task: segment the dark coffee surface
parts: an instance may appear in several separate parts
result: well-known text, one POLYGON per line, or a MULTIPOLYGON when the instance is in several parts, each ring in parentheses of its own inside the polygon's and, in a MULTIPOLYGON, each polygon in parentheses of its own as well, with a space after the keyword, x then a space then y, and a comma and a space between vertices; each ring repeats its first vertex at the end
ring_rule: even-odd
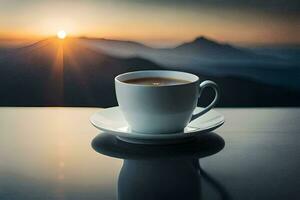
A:
POLYGON ((123 82, 132 84, 149 85, 158 86, 175 85, 188 83, 191 81, 186 81, 186 80, 170 78, 154 77, 148 77, 144 78, 130 79, 123 82))

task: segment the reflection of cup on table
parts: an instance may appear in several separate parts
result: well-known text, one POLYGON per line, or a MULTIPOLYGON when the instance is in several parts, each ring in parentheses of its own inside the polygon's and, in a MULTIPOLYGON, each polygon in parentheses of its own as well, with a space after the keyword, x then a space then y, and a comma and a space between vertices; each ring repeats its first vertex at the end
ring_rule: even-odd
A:
POLYGON ((182 199, 199 200, 203 194, 201 190, 202 186, 201 170, 200 166, 199 159, 214 155, 224 148, 225 142, 220 136, 214 133, 205 134, 196 137, 189 142, 171 145, 159 145, 155 146, 141 145, 137 145, 117 140, 113 135, 103 132, 94 138, 92 142, 92 146, 95 151, 104 155, 117 158, 124 160, 118 179, 118 199, 123 200, 132 200, 175 199, 182 199))
POLYGON ((159 70, 151 70, 147 71, 138 71, 126 73, 119 75, 115 78, 115 86, 118 103, 125 118, 133 131, 144 133, 155 133, 159 134, 168 133, 174 133, 182 131, 192 119, 199 117, 209 111, 216 103, 219 97, 218 86, 214 82, 207 80, 200 83, 199 77, 189 73, 175 71, 159 70), (197 105, 197 103, 202 91, 205 87, 212 87, 216 94, 214 99, 210 105, 209 105, 200 112, 194 115, 193 112, 197 105))
POLYGON ((150 160, 124 160, 118 179, 118 199, 123 200, 138 200, 145 199, 143 200, 166 199, 182 199, 197 200, 201 199, 201 179, 198 164, 199 166, 198 159, 185 159, 180 159, 150 160))

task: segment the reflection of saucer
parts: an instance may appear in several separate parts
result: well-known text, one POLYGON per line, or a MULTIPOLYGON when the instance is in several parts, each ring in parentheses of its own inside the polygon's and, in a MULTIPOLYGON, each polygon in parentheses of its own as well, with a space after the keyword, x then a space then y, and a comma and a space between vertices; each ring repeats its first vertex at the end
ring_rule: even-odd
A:
POLYGON ((118 158, 127 159, 153 159, 176 158, 200 158, 212 155, 222 150, 225 144, 223 138, 218 135, 214 133, 204 134, 197 136, 192 140, 184 143, 180 143, 171 145, 151 145, 133 144, 125 142, 119 140, 114 136, 105 132, 98 135, 93 139, 92 144, 93 149, 99 153, 109 156, 118 158))
MULTIPOLYGON (((224 116, 216 111, 215 110, 211 110, 202 116, 194 120, 185 128, 183 132, 170 134, 145 134, 133 132, 131 130, 118 107, 112 107, 100 111, 91 116, 90 120, 93 125, 97 128, 108 133, 116 136, 120 139, 127 142, 135 143, 150 144, 173 143, 181 142, 181 141, 204 133, 209 132, 221 126, 224 122, 224 116)), ((198 112, 204 108, 197 107, 195 112, 198 112)), ((151 125, 149 122, 149 126, 151 125)))

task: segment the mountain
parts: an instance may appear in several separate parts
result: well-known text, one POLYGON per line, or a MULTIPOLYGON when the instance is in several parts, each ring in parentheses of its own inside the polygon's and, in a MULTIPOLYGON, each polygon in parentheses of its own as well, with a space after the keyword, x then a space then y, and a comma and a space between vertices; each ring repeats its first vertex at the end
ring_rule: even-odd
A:
MULTIPOLYGON (((235 69, 230 65, 225 65, 221 62, 221 67, 208 66, 208 71, 205 71, 202 65, 193 65, 194 67, 179 66, 173 67, 167 67, 149 58, 152 56, 164 61, 175 62, 182 60, 185 56, 179 57, 174 52, 172 60, 169 53, 173 49, 156 49, 132 42, 97 39, 78 39, 74 38, 61 40, 51 38, 21 47, 10 49, 0 58, 0 106, 96 106, 105 107, 112 106, 117 104, 114 90, 114 77, 121 73, 137 70, 156 69, 162 70, 167 69, 173 69, 190 72, 199 76, 201 80, 209 79, 214 81, 219 84, 221 92, 221 99, 217 105, 225 107, 250 106, 300 106, 300 91, 290 87, 288 85, 272 84, 261 81, 257 78, 250 78, 245 76, 252 73, 256 75, 262 76, 266 79, 275 77, 278 82, 291 83, 297 85, 298 79, 292 77, 299 77, 299 70, 292 71, 288 68, 279 69, 271 68, 265 71, 265 65, 261 66, 256 66, 253 71, 248 71, 245 65, 237 65, 235 69), (130 56, 119 56, 111 54, 106 51, 99 48, 94 48, 89 43, 93 43, 97 44, 101 43, 116 49, 123 47, 123 52, 126 52, 126 47, 132 46, 131 48, 150 55, 147 60, 145 57, 141 58, 134 54, 130 56), (231 70, 236 73, 232 75, 225 75, 227 70, 231 70), (241 76, 241 72, 247 74, 241 76)), ((212 94, 210 90, 206 90, 201 98, 201 105, 207 105, 211 99, 212 94)), ((197 45, 207 43, 205 47, 218 45, 202 40, 195 42, 197 45)), ((223 48, 222 44, 219 48, 223 48)))
POLYGON ((14 105, 41 106, 50 105, 61 106, 65 105, 72 106, 86 106, 99 105, 103 107, 116 104, 114 89, 114 77, 121 73, 137 70, 154 69, 162 69, 158 65, 150 61, 140 58, 133 57, 131 58, 118 58, 111 56, 99 51, 95 51, 85 47, 80 44, 77 39, 70 39, 62 41, 57 39, 47 39, 25 47, 15 49, 5 56, 0 59, 0 92, 1 96, 0 101, 0 105, 14 105))
POLYGON ((186 54, 203 57, 208 58, 229 59, 246 59, 251 58, 258 57, 258 55, 256 55, 252 52, 248 50, 236 48, 228 44, 224 44, 208 39, 205 37, 201 36, 190 42, 184 43, 174 48, 172 51, 177 53, 186 54))
POLYGON ((300 90, 300 79, 298 78, 300 74, 299 52, 294 50, 282 51, 274 51, 267 49, 240 48, 233 45, 223 43, 201 36, 189 42, 184 43, 172 48, 153 48, 136 42, 112 40, 85 38, 81 40, 82 44, 97 51, 103 51, 110 55, 118 57, 126 58, 134 56, 150 60, 169 69, 174 70, 185 69, 197 74, 205 74, 213 76, 223 76, 244 77, 253 80, 276 86, 281 86, 300 90))

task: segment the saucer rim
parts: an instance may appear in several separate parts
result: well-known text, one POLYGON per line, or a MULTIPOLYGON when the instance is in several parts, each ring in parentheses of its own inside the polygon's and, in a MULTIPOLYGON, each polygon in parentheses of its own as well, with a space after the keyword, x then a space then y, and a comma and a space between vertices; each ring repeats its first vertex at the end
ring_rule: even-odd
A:
MULTIPOLYGON (((202 128, 198 128, 194 130, 187 132, 183 132, 185 131, 175 133, 163 134, 147 134, 131 132, 126 132, 108 129, 98 126, 93 120, 93 119, 100 111, 99 111, 95 113, 90 117, 90 121, 93 126, 98 129, 105 132, 118 137, 128 138, 146 140, 153 140, 164 139, 168 140, 173 139, 177 139, 196 136, 198 134, 210 132, 218 128, 224 124, 225 122, 225 116, 213 109, 212 110, 221 116, 221 118, 219 122, 210 126, 209 126, 202 128)), ((118 109, 119 107, 120 106, 115 106, 113 107, 105 108, 102 110, 113 109, 118 109)), ((201 107, 196 107, 199 108, 203 108, 201 107)), ((196 127, 191 127, 194 128, 196 127)))

